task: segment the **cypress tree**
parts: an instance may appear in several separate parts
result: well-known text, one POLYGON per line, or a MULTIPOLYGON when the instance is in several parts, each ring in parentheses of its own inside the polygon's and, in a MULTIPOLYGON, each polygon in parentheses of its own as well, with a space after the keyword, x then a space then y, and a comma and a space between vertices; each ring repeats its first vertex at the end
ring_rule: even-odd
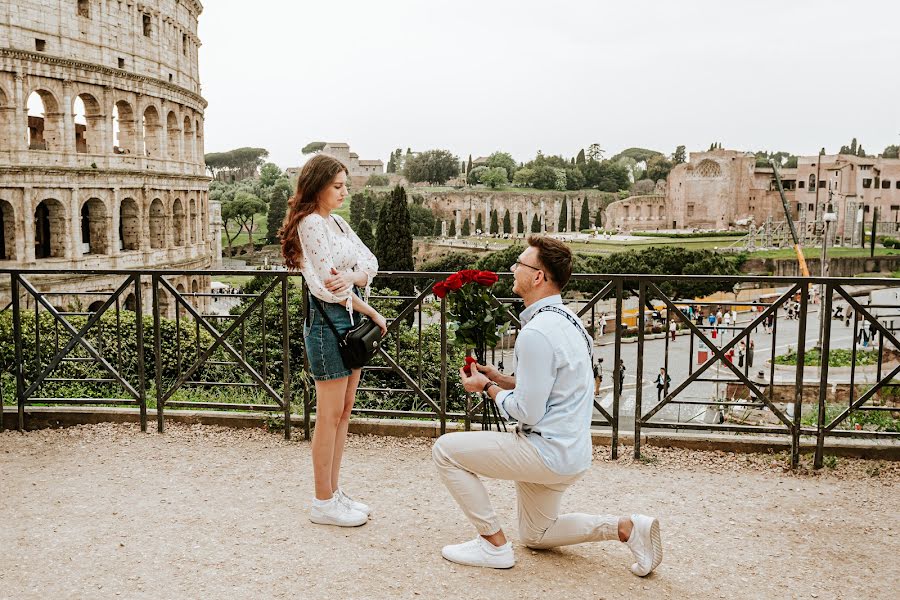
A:
POLYGON ((482 215, 480 212, 477 215, 476 220, 476 224, 475 226, 476 232, 484 232, 484 229, 482 215))
POLYGON ((468 157, 468 162, 466 170, 465 171, 467 175, 471 171, 473 167, 472 158, 471 153, 468 157))
POLYGON ((570 231, 577 232, 576 225, 577 225, 576 221, 575 206, 575 200, 571 203, 570 226, 570 231))
POLYGON ((461 230, 461 234, 463 237, 467 237, 471 235, 470 228, 470 223, 467 217, 463 222, 461 230))
POLYGON ((598 209, 595 216, 595 226, 599 228, 601 228, 603 224, 602 222, 603 216, 603 210, 602 208, 598 208, 598 209))
POLYGON ((365 194, 361 192, 352 194, 350 204, 350 224, 352 228, 356 229, 361 221, 365 218, 365 210, 366 198, 365 194))
POLYGON ((590 215, 589 210, 588 199, 585 197, 582 204, 580 219, 580 224, 579 229, 583 230, 590 229, 590 215))
POLYGON ((373 195, 368 198, 364 206, 364 214, 363 218, 370 221, 370 223, 378 223, 379 221, 380 210, 384 203, 384 201, 373 195))
POLYGON ((456 231, 455 220, 451 220, 450 223, 448 233, 448 237, 455 237, 456 235, 456 231))
POLYGON ((508 209, 506 209, 503 220, 503 234, 511 234, 512 232, 511 218, 510 213, 508 209))
POLYGON ((376 242, 375 237, 372 231, 371 222, 364 218, 355 229, 357 235, 364 244, 371 250, 375 249, 376 242))
POLYGON ((541 231, 540 222, 536 214, 533 217, 531 225, 531 232, 534 233, 540 233, 541 231))
POLYGON ((577 165, 584 165, 586 161, 584 149, 581 149, 578 154, 575 161, 577 165))
POLYGON ((563 198, 562 205, 560 211, 558 225, 558 232, 563 232, 567 231, 568 217, 567 202, 565 198, 563 198))
MULTIPOLYGON (((390 193, 390 198, 385 201, 379 216, 375 254, 378 260, 380 269, 391 271, 414 271, 413 250, 413 233, 411 227, 406 191, 404 187, 398 186, 390 193)), ((391 287, 404 295, 412 294, 412 280, 396 280, 389 283, 391 287)))
POLYGON ((491 210, 490 234, 494 235, 499 233, 498 214, 496 210, 491 210))
POLYGON ((517 222, 517 233, 520 234, 524 234, 525 232, 525 228, 523 215, 520 211, 520 213, 518 213, 517 222))

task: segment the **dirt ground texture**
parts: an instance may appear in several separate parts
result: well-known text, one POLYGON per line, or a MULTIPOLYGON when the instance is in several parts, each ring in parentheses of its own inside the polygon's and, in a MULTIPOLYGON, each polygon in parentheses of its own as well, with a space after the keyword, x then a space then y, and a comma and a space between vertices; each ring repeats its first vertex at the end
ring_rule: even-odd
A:
POLYGON ((0 598, 540 598, 544 600, 586 598, 894 598, 900 579, 896 558, 900 553, 900 464, 844 459, 816 474, 806 467, 795 473, 784 469, 784 455, 747 455, 647 448, 643 461, 633 460, 627 447, 618 461, 608 460, 608 448, 597 448, 592 469, 566 493, 563 510, 618 514, 640 512, 660 517, 666 559, 654 574, 642 580, 629 573, 630 553, 622 543, 606 542, 535 552, 516 543, 515 492, 510 482, 488 482, 492 498, 516 547, 517 566, 505 572, 456 566, 440 558, 441 546, 474 538, 474 532, 439 480, 431 460, 432 440, 350 436, 341 485, 352 495, 374 506, 370 523, 358 529, 341 529, 310 524, 306 515, 312 492, 309 442, 284 440, 277 432, 171 425, 165 434, 145 433, 130 425, 92 425, 66 429, 0 433, 0 598))

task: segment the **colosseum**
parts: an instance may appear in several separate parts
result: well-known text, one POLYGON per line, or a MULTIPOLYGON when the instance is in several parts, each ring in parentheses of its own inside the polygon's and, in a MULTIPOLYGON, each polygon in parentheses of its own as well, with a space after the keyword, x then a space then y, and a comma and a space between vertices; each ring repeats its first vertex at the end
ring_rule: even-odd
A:
MULTIPOLYGON (((20 0, 0 6, 0 268, 91 270, 157 268, 193 270, 214 267, 221 255, 219 206, 208 201, 208 178, 205 173, 203 133, 205 101, 200 94, 197 26, 202 7, 196 0, 63 0, 59 2, 20 0)), ((59 308, 73 303, 88 306, 99 301, 89 293, 109 291, 121 284, 121 277, 83 275, 77 279, 44 277, 37 284, 42 291, 63 289, 72 294, 52 300, 59 308)), ((209 276, 182 276, 168 279, 181 292, 209 291, 209 276)), ((0 300, 4 305, 10 298, 9 278, 0 278, 0 300)), ((161 291, 160 308, 166 315, 174 310, 171 297, 161 291)), ((135 301, 130 294, 124 304, 135 301)))

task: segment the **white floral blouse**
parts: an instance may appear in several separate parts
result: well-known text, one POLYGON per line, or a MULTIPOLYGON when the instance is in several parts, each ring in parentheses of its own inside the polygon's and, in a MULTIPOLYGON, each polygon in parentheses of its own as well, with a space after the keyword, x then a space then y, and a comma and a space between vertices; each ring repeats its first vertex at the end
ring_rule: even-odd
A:
POLYGON ((368 299, 371 283, 378 270, 378 260, 353 231, 343 218, 337 215, 332 215, 327 219, 316 213, 312 213, 301 220, 298 230, 303 256, 301 271, 310 292, 317 298, 325 302, 344 304, 349 312, 352 324, 352 303, 354 295, 351 288, 335 294, 329 291, 323 283, 334 275, 330 272, 333 267, 337 272, 352 271, 363 271, 367 276, 364 298, 368 299))

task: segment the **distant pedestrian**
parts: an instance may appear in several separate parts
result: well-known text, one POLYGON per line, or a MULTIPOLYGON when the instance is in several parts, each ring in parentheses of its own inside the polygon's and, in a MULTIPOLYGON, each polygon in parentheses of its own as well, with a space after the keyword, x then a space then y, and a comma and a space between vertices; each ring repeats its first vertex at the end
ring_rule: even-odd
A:
POLYGON ((601 313, 599 325, 599 336, 601 337, 604 335, 606 326, 607 325, 607 321, 605 313, 601 313))
POLYGON ((677 325, 675 321, 671 320, 669 324, 669 332, 671 336, 671 341, 675 341, 676 337, 677 325))
POLYGON ((725 327, 729 327, 731 324, 731 313, 727 311, 725 311, 723 319, 723 323, 725 327))
POLYGON ((671 379, 666 373, 665 368, 660 368, 660 371, 655 381, 657 389, 657 403, 661 402, 662 396, 667 389, 671 379))
MULTIPOLYGON (((710 311, 710 313, 708 317, 708 322, 711 327, 716 325, 718 321, 716 320, 718 319, 717 315, 712 313, 712 311, 710 311)), ((719 315, 721 314, 720 312, 719 315)))
POLYGON ((749 342, 748 347, 747 359, 748 367, 753 367, 754 359, 755 348, 755 344, 752 338, 749 342))
POLYGON ((736 309, 733 308, 731 312, 731 321, 736 327, 737 323, 737 313, 736 309))
POLYGON ((594 363, 593 367, 594 385, 595 383, 594 392, 594 396, 599 396, 600 392, 600 388, 602 383, 602 369, 599 360, 594 363))
POLYGON ((738 366, 743 368, 746 354, 746 344, 744 340, 741 340, 739 344, 738 355, 738 366))
POLYGON ((625 376, 626 368, 623 360, 620 360, 618 371, 618 375, 620 395, 624 390, 625 376))
POLYGON ((723 314, 721 309, 719 309, 716 313, 715 317, 716 323, 717 324, 722 324, 723 314))

